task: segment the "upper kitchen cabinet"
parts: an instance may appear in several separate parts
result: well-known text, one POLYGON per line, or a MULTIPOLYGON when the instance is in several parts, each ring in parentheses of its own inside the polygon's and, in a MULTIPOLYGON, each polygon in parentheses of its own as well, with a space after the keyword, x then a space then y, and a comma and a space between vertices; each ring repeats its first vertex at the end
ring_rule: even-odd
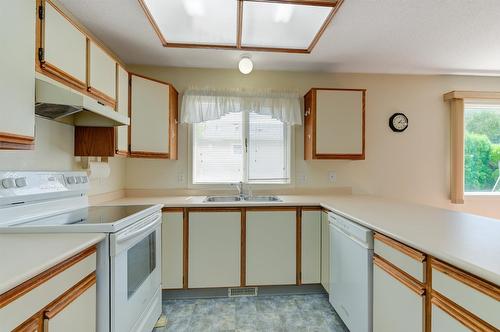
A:
POLYGON ((0 149, 29 149, 33 147, 34 141, 34 93, 35 75, 33 68, 35 61, 34 51, 35 43, 35 1, 18 1, 15 6, 5 6, 0 13, 0 26, 2 30, 0 37, 0 43, 2 47, 0 54, 0 60, 2 64, 0 68, 0 96, 3 104, 0 110, 0 149))
POLYGON ((49 0, 38 0, 37 39, 38 62, 42 72, 77 89, 86 89, 87 71, 87 36, 75 25, 70 21, 68 17, 49 0))
POLYGON ((130 132, 130 157, 177 159, 177 138, 178 116, 178 93, 174 87, 168 83, 149 78, 135 74, 131 74, 130 77, 130 104, 131 129, 130 132))
POLYGON ((114 108, 116 101, 116 61, 104 50, 92 40, 88 40, 88 46, 87 50, 88 54, 87 63, 88 68, 87 83, 87 89, 96 99, 114 108))
POLYGON ((304 154, 305 160, 322 159, 340 159, 363 160, 365 157, 365 109, 366 89, 361 89, 312 88, 304 97, 305 112, 304 147, 304 154))
MULTIPOLYGON (((116 90, 117 94, 116 99, 116 111, 124 116, 129 117, 129 74, 121 65, 117 64, 116 75, 116 90)), ((120 155, 127 156, 129 152, 129 138, 129 126, 121 126, 116 128, 116 154, 120 155)))

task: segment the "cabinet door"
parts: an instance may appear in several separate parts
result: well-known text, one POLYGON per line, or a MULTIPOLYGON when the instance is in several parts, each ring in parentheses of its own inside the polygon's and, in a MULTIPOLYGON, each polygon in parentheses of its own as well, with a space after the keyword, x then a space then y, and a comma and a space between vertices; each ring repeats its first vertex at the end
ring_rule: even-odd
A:
POLYGON ((246 220, 246 281, 247 285, 277 285, 296 284, 296 209, 287 210, 247 211, 246 220))
POLYGON ((76 332, 89 332, 96 331, 96 285, 94 280, 91 286, 85 284, 78 286, 71 292, 65 294, 65 297, 59 299, 50 307, 44 312, 44 332, 65 332, 69 331, 76 332))
POLYGON ((424 288, 414 283, 398 271, 388 263, 381 261, 375 256, 373 268, 373 332, 397 332, 401 331, 416 332, 424 332, 424 288))
POLYGON ((2 103, 0 110, 0 148, 28 149, 34 141, 34 123, 35 119, 34 110, 34 94, 35 74, 33 69, 35 62, 34 50, 35 44, 35 37, 34 33, 36 20, 35 11, 36 5, 34 0, 18 1, 14 6, 3 2, 4 7, 0 13, 0 25, 2 32, 0 36, 0 44, 2 48, 0 55, 0 96, 2 103))
POLYGON ((54 75, 82 89, 86 89, 86 56, 87 40, 86 35, 82 32, 66 18, 66 16, 49 1, 45 1, 45 14, 43 22, 44 26, 43 30, 44 34, 41 39, 44 56, 41 62, 42 68, 54 75))
POLYGON ((301 284, 315 284, 320 283, 321 275, 321 210, 302 210, 301 231, 301 284))
POLYGON ((167 212, 163 213, 162 233, 162 289, 178 289, 183 287, 183 211, 177 212, 167 212))
POLYGON ((116 62, 111 56, 93 41, 89 40, 88 45, 88 62, 89 68, 87 80, 88 90, 99 100, 113 107, 115 106, 116 90, 116 62))
POLYGON ((164 158, 169 158, 170 146, 169 142, 170 126, 170 87, 168 84, 131 74, 131 156, 141 157, 164 158))
POLYGON ((330 267, 330 229, 329 225, 328 214, 326 211, 322 211, 321 216, 321 283, 325 290, 330 294, 330 279, 329 275, 330 267))
POLYGON ((365 100, 366 90, 362 89, 336 89, 322 88, 320 89, 312 89, 305 95, 305 126, 304 145, 305 143, 304 155, 306 160, 313 159, 351 159, 355 160, 364 159, 365 143, 365 100))
MULTIPOLYGON (((129 117, 129 77, 128 73, 124 68, 117 64, 117 95, 116 99, 117 103, 116 108, 117 112, 125 116, 129 117)), ((116 145, 116 153, 120 155, 128 155, 128 132, 129 126, 120 126, 116 128, 116 145)))
POLYGON ((189 212, 189 246, 188 259, 189 263, 188 276, 188 288, 219 287, 231 287, 240 285, 240 255, 241 233, 241 211, 230 212, 222 211, 207 212, 189 212))

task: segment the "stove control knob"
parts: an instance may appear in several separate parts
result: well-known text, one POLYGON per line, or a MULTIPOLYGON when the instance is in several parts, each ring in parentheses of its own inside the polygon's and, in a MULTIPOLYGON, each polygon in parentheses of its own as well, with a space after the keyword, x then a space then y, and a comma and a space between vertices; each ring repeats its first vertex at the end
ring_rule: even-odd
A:
POLYGON ((69 176, 65 178, 67 179, 66 180, 68 184, 76 184, 76 180, 74 176, 69 176))
POLYGON ((81 176, 81 183, 87 183, 88 181, 88 180, 87 176, 81 176))
POLYGON ((22 178, 16 178, 15 181, 16 186, 19 188, 27 186, 27 181, 25 177, 20 177, 22 178))
POLYGON ((15 179, 13 178, 6 178, 1 181, 3 188, 7 189, 14 188, 16 186, 15 179))

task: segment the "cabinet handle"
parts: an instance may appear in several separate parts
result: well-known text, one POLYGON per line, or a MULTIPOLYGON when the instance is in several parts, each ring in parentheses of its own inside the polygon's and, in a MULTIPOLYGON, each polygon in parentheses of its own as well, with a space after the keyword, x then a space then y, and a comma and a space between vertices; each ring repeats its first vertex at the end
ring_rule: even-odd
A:
POLYGON ((311 114, 311 110, 309 106, 304 114, 305 117, 309 116, 311 114))

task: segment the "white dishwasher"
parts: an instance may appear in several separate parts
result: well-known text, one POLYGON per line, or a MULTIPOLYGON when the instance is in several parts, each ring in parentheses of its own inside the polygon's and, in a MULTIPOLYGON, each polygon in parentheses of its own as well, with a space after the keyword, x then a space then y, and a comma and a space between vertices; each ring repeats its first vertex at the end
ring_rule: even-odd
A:
POLYGON ((330 289, 329 300, 332 305, 348 328, 350 332, 372 332, 372 293, 373 267, 372 263, 373 251, 373 232, 369 229, 365 228, 338 215, 330 212, 329 216, 330 234, 330 289))

